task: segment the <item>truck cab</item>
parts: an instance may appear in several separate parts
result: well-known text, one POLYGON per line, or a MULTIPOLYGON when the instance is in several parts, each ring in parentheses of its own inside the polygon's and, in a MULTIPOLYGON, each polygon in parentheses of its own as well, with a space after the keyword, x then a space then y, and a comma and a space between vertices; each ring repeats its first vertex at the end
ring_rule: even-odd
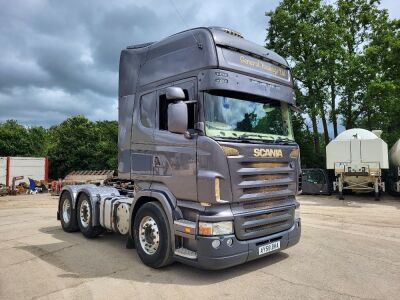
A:
POLYGON ((226 268, 282 250, 297 243, 300 239, 301 227, 298 202, 295 197, 299 189, 299 146, 294 142, 291 114, 295 104, 292 78, 287 62, 279 55, 243 38, 241 34, 228 28, 211 27, 192 29, 173 35, 158 42, 129 46, 121 52, 119 71, 119 155, 118 179, 133 183, 134 197, 129 205, 128 238, 133 244, 143 262, 151 267, 162 267, 174 260, 202 268, 211 269, 226 268))

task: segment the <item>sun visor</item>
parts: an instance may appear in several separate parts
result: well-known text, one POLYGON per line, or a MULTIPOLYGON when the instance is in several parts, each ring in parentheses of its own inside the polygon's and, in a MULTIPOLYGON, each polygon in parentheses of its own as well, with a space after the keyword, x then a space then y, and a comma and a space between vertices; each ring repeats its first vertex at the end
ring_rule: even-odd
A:
POLYGON ((199 90, 203 91, 216 90, 223 90, 235 92, 238 92, 255 95, 289 103, 293 105, 295 104, 293 88, 289 86, 270 82, 252 77, 221 69, 203 70, 199 75, 199 90))
POLYGON ((283 66, 264 59, 259 58, 236 51, 225 48, 217 47, 218 58, 220 67, 234 70, 238 70, 244 72, 248 74, 253 74, 258 77, 262 77, 263 78, 281 82, 285 84, 291 84, 291 80, 290 73, 288 68, 283 66))

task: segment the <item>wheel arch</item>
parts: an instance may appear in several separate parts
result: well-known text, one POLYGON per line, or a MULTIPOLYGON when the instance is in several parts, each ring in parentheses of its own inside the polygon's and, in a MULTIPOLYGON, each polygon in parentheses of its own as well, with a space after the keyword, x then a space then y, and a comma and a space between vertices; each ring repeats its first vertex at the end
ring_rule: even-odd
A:
POLYGON ((160 204, 166 215, 170 230, 171 234, 170 238, 173 249, 174 252, 175 248, 174 222, 175 220, 183 217, 180 211, 174 207, 172 203, 174 203, 172 199, 169 199, 168 195, 161 191, 153 190, 143 190, 135 193, 135 200, 132 206, 130 214, 130 223, 129 234, 133 240, 134 235, 133 232, 134 220, 137 212, 142 205, 149 202, 156 202, 160 204))
MULTIPOLYGON (((67 190, 63 190, 60 194, 58 202, 57 219, 58 220, 60 220, 62 212, 62 206, 61 208, 62 202, 61 204, 62 200, 62 197, 66 194, 70 194, 72 200, 72 198, 71 193, 67 190)), ((75 209, 73 204, 71 210, 75 209)), ((73 203, 73 200, 72 201, 73 203)))
MULTIPOLYGON (((99 205, 101 198, 112 196, 119 196, 120 194, 118 190, 113 187, 103 186, 98 186, 91 184, 86 184, 82 185, 68 185, 63 188, 60 194, 59 201, 59 211, 58 216, 60 212, 61 195, 67 192, 71 195, 73 208, 75 211, 77 208, 77 204, 80 197, 84 194, 88 197, 92 208, 92 225, 95 226, 100 225, 99 220, 99 205)), ((78 218, 78 213, 76 215, 78 218)))

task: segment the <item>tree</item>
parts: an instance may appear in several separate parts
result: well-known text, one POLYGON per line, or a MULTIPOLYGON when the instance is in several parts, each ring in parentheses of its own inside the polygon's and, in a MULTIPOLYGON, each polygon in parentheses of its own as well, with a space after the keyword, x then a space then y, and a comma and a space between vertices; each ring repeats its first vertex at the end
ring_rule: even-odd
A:
POLYGON ((270 18, 267 30, 266 46, 287 58, 292 69, 297 102, 306 114, 300 115, 303 119, 302 132, 297 132, 296 140, 300 138, 299 144, 304 142, 301 139, 312 133, 315 156, 323 155, 321 150, 329 141, 328 126, 331 121, 335 137, 338 133, 338 119, 340 118, 347 129, 359 126, 369 129, 383 129, 390 145, 400 136, 399 106, 400 54, 399 20, 389 21, 387 11, 378 8, 379 0, 339 0, 328 3, 317 0, 283 0, 274 11, 265 14, 270 18), (323 127, 323 135, 319 135, 318 126, 319 118, 323 127), (307 121, 311 122, 310 131, 307 121))
POLYGON ((29 142, 30 144, 29 156, 39 157, 43 157, 47 155, 48 139, 48 131, 44 127, 38 126, 40 127, 32 127, 28 129, 29 142))
POLYGON ((118 167, 118 121, 99 121, 95 123, 96 133, 98 137, 98 141, 96 149, 96 169, 105 169, 116 170, 118 167))
POLYGON ((400 94, 400 20, 394 20, 390 21, 387 12, 382 12, 379 17, 373 24, 373 30, 370 35, 371 41, 365 48, 364 54, 365 64, 367 67, 367 74, 368 80, 365 86, 365 96, 363 100, 361 112, 361 119, 358 124, 369 129, 383 129, 383 136, 390 145, 394 144, 400 136, 400 108, 399 104, 400 94))
MULTIPOLYGON (((343 60, 344 52, 342 45, 342 27, 340 26, 335 7, 332 5, 325 5, 323 9, 324 11, 323 25, 322 26, 324 38, 322 43, 320 42, 321 52, 320 50, 321 58, 321 70, 322 68, 321 76, 324 76, 324 82, 328 85, 324 88, 327 90, 328 97, 328 101, 330 108, 330 115, 329 119, 332 123, 334 137, 338 136, 338 126, 337 119, 338 115, 336 103, 338 101, 337 97, 339 89, 338 84, 340 80, 342 72, 341 71, 341 61, 343 60)), ((325 139, 325 143, 327 143, 327 139, 325 139)))
POLYGON ((104 121, 92 122, 82 116, 76 116, 68 119, 60 124, 47 129, 43 127, 26 127, 13 120, 9 120, 0 124, 0 156, 28 156, 39 157, 48 156, 50 161, 50 178, 59 178, 63 177, 70 172, 76 170, 96 170, 109 169, 113 170, 117 169, 118 163, 118 121, 104 121))
POLYGON ((326 94, 324 91, 325 81, 325 77, 321 75, 321 53, 324 49, 321 46, 321 41, 324 40, 326 34, 323 27, 325 15, 321 0, 307 0, 303 1, 293 0, 283 0, 274 11, 267 12, 266 15, 270 18, 266 41, 266 47, 275 51, 287 58, 292 68, 292 74, 295 81, 296 90, 296 95, 299 106, 307 113, 312 123, 313 141, 315 154, 321 154, 318 127, 318 116, 320 116, 323 124, 325 142, 329 142, 328 127, 326 116, 326 94))
POLYGON ((82 116, 76 116, 68 119, 57 126, 51 127, 49 131, 50 135, 50 143, 48 153, 50 164, 50 174, 52 178, 59 178, 63 177, 72 170, 86 170, 95 169, 98 162, 96 160, 96 152, 99 139, 96 131, 95 124, 82 116))
POLYGON ((21 125, 15 120, 8 120, 5 122, 0 124, 0 156, 26 156, 31 155, 32 151, 32 145, 30 141, 28 129, 21 125))
POLYGON ((374 24, 379 18, 383 11, 378 9, 379 0, 337 0, 337 20, 341 27, 341 32, 343 43, 344 54, 341 63, 342 65, 339 83, 341 87, 341 101, 339 107, 346 130, 354 127, 361 112, 361 107, 365 94, 365 87, 367 79, 367 67, 363 62, 365 61, 362 56, 364 45, 368 44, 370 38, 370 34, 373 29, 374 24))

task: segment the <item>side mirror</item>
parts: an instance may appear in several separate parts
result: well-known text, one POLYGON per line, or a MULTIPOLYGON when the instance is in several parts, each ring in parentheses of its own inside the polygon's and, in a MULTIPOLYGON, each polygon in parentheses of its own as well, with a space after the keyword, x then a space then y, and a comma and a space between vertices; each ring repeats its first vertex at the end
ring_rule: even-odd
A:
POLYGON ((185 95, 183 89, 179 87, 168 87, 166 90, 166 99, 169 100, 183 100, 185 99, 185 95))
POLYGON ((185 133, 187 132, 188 122, 188 111, 187 106, 184 102, 180 101, 179 102, 170 104, 168 106, 168 131, 175 133, 185 133))

